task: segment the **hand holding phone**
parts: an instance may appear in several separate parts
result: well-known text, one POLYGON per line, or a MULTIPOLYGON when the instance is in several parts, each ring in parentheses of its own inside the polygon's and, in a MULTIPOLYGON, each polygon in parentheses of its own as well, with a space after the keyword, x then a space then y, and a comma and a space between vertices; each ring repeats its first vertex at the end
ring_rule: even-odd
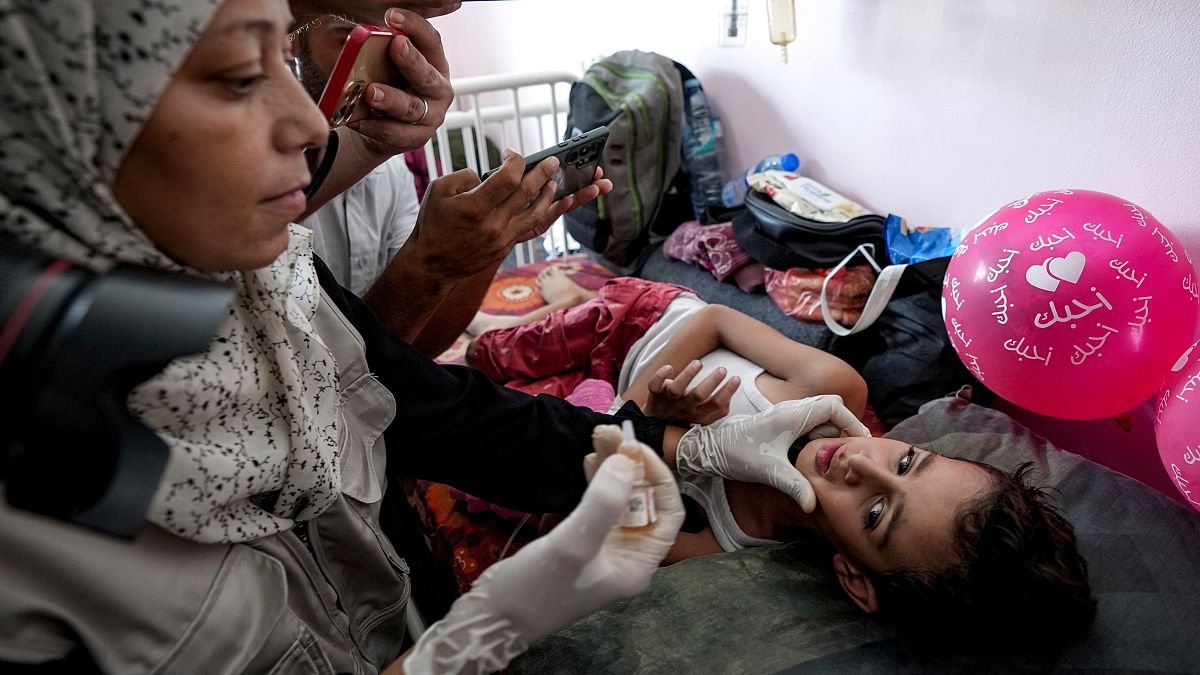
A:
POLYGON ((404 88, 408 83, 393 62, 388 50, 393 38, 403 34, 395 29, 362 24, 356 27, 346 40, 332 74, 320 98, 319 107, 333 128, 368 118, 373 111, 364 98, 369 85, 376 82, 397 88, 404 88))
MULTIPOLYGON (((552 156, 557 156, 561 164, 551 179, 558 183, 553 201, 557 201, 586 187, 594 182, 596 169, 601 158, 610 130, 605 126, 601 126, 525 157, 525 174, 530 171, 543 160, 552 156)), ((481 180, 486 180, 498 169, 494 169, 484 174, 481 180)))

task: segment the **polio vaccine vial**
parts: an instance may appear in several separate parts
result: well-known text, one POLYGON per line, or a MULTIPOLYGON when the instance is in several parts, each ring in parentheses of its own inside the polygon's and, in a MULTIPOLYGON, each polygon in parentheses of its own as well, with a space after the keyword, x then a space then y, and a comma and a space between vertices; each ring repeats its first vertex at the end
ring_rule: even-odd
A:
POLYGON ((622 427, 623 439, 618 451, 635 462, 635 477, 634 486, 618 524, 623 529, 630 531, 638 531, 651 528, 657 521, 653 488, 645 477, 645 467, 641 447, 636 440, 631 420, 624 420, 622 427))

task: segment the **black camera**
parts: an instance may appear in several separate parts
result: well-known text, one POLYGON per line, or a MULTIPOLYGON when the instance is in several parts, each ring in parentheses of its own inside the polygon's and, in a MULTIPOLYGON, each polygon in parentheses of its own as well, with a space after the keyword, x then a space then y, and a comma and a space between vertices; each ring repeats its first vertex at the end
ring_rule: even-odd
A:
POLYGON ((100 275, 63 259, 52 258, 0 239, 0 420, 0 476, 10 505, 125 537, 132 537, 143 522, 170 453, 165 443, 129 412, 125 403, 130 389, 161 371, 171 359, 205 350, 228 311, 233 291, 224 285, 134 266, 120 266, 100 275))

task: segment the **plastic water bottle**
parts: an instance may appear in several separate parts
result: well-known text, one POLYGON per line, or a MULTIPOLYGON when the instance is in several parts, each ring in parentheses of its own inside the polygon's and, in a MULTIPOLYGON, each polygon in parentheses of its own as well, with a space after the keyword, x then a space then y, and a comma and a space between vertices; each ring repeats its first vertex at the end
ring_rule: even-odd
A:
POLYGON ((691 179, 691 199, 695 217, 702 220, 709 207, 721 206, 723 185, 720 154, 722 134, 721 121, 709 104, 708 98, 697 79, 691 78, 683 82, 685 112, 682 122, 683 164, 691 179))
POLYGON ((727 207, 736 207, 744 203, 746 193, 750 188, 748 176, 754 174, 773 169, 791 172, 798 172, 801 163, 799 157, 791 152, 781 155, 769 155, 765 157, 756 165, 739 176, 725 183, 722 192, 722 204, 727 207))

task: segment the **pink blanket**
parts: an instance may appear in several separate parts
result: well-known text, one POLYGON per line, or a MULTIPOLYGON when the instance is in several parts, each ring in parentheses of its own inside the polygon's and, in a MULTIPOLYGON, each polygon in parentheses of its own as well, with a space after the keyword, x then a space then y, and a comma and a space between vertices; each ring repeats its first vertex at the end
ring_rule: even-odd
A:
POLYGON ((679 286, 631 278, 618 278, 609 281, 599 290, 596 298, 570 309, 555 312, 542 321, 484 333, 474 344, 471 364, 494 381, 530 394, 547 393, 566 399, 586 379, 595 379, 615 385, 628 350, 662 314, 668 304, 681 292, 689 290, 679 286))
POLYGON ((723 282, 732 277, 735 283, 743 290, 749 292, 764 283, 763 274, 764 267, 752 259, 734 239, 731 223, 726 223, 704 226, 695 220, 680 224, 663 244, 663 253, 666 257, 692 263, 710 272, 716 280, 723 282))

